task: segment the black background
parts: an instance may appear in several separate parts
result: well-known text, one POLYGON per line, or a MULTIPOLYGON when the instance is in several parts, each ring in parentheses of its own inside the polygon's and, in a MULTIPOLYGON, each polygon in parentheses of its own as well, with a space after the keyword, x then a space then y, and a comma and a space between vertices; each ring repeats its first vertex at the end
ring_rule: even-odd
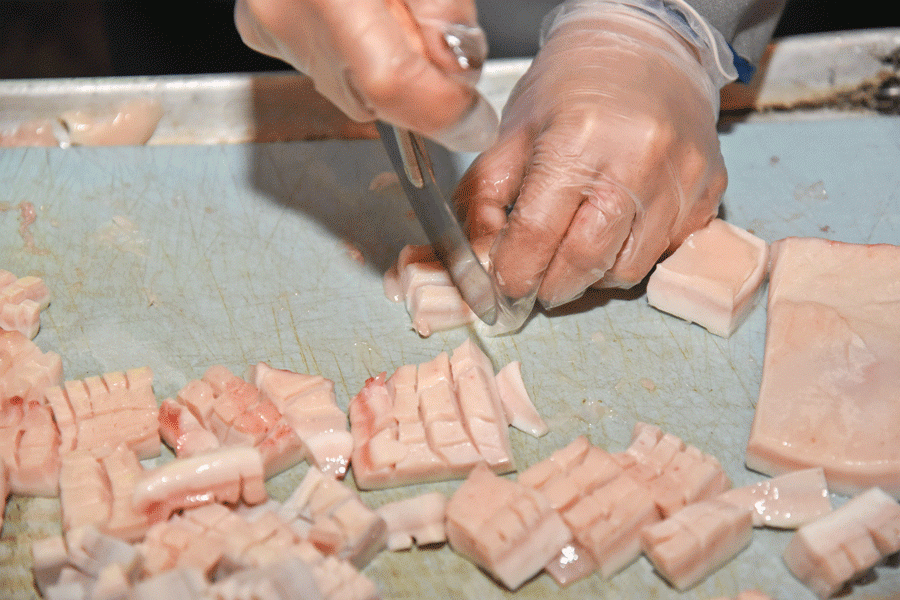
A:
MULTIPOLYGON (((117 76, 188 74, 282 70, 288 67, 284 63, 258 54, 245 47, 236 33, 233 22, 233 0, 189 0, 179 4, 149 0, 119 1, 110 0, 46 1, 0 0, 0 79, 48 77, 117 76)), ((900 18, 881 3, 878 11, 874 2, 841 2, 829 0, 789 0, 775 36, 831 31, 900 26, 900 18)), ((492 46, 492 58, 499 58, 511 54, 492 46)))

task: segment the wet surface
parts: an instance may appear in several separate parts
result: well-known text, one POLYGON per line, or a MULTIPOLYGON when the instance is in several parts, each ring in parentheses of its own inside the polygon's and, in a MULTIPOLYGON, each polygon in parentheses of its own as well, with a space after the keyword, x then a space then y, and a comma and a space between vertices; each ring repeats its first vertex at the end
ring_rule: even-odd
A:
MULTIPOLYGON (((201 146, 4 149, 0 154, 0 178, 5 185, 0 222, 0 269, 43 277, 53 296, 35 343, 61 354, 67 380, 145 365, 152 367, 157 398, 170 396, 213 364, 224 364, 239 374, 255 361, 334 379, 339 405, 344 408, 368 377, 454 349, 471 331, 456 330, 421 339, 413 332, 403 307, 384 298, 380 277, 404 243, 423 239, 397 184, 371 185, 390 165, 377 140, 201 146), (33 247, 19 234, 22 201, 34 204, 33 247)), ((649 308, 640 288, 627 293, 590 293, 569 308, 535 313, 518 335, 481 340, 496 367, 520 359, 525 384, 552 431, 540 440, 511 430, 513 450, 522 469, 582 434, 611 451, 625 449, 635 420, 652 422, 719 458, 737 485, 760 479, 743 467, 743 453, 758 392, 764 337, 765 307, 760 305, 728 340, 649 308)), ((791 235, 824 236, 843 241, 900 244, 900 118, 869 115, 819 121, 737 123, 720 138, 731 177, 723 208, 726 219, 768 241, 791 235)), ((779 558, 790 533, 758 530, 750 547, 734 561, 685 595, 668 588, 643 558, 608 582, 595 576, 561 590, 545 575, 525 584, 516 598, 642 597, 704 599, 755 587, 781 598, 813 598, 789 574, 779 558)), ((366 570, 388 598, 437 596, 499 598, 511 595, 447 548, 379 555, 366 570)), ((28 571, 30 541, 57 530, 56 500, 13 498, 7 509, 0 548, 0 586, 10 599, 33 598, 28 571)), ((847 598, 885 597, 900 586, 900 570, 891 565, 877 569, 875 578, 853 588, 847 598)), ((364 494, 372 505, 434 489, 451 493, 459 483, 451 482, 364 494)), ((283 500, 306 471, 303 464, 269 481, 270 495, 283 500)))

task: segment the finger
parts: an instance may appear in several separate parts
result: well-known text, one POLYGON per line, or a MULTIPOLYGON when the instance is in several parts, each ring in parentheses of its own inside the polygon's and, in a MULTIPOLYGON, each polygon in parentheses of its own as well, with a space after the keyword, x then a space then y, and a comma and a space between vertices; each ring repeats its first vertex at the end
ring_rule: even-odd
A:
POLYGON ((506 224, 508 210, 516 200, 525 172, 525 167, 531 151, 529 138, 526 132, 519 131, 504 138, 493 147, 478 156, 463 175, 453 194, 453 202, 460 220, 464 225, 467 236, 470 239, 496 235, 506 224))
MULTIPOLYGON (((465 132, 479 132, 479 127, 489 130, 496 128, 496 117, 493 110, 471 85, 453 79, 429 60, 417 25, 401 0, 271 0, 242 0, 235 13, 236 22, 251 46, 284 60, 313 79, 318 90, 351 118, 358 121, 369 121, 377 118, 429 135, 452 129, 451 143, 466 139, 465 132)), ((489 139, 482 135, 475 140, 482 145, 489 139)))
POLYGON ((422 51, 422 40, 410 45, 405 38, 407 28, 394 19, 382 16, 368 27, 350 32, 348 38, 338 41, 344 47, 350 47, 344 78, 345 94, 357 100, 357 106, 365 106, 376 117, 401 127, 419 132, 454 151, 482 151, 496 140, 498 120, 495 110, 465 78, 446 72, 443 66, 431 61, 428 53, 422 51))
POLYGON ((727 184, 727 173, 720 153, 705 151, 693 145, 682 147, 675 160, 669 159, 659 165, 659 171, 668 173, 668 180, 663 180, 661 185, 651 192, 645 210, 639 210, 631 233, 614 264, 600 282, 600 287, 632 287, 644 279, 665 252, 675 250, 687 236, 704 226, 716 215, 721 197, 727 184))
MULTIPOLYGON (((311 58, 314 48, 319 53, 318 61, 333 60, 336 55, 328 44, 328 28, 324 26, 323 15, 327 4, 313 0, 237 0, 234 13, 235 25, 244 43, 255 50, 285 61, 301 72, 312 75, 311 58)), ((357 13, 362 15, 362 9, 357 13)))
POLYGON ((476 84, 488 52, 488 48, 486 36, 478 24, 475 4, 470 0, 406 0, 406 5, 418 25, 429 59, 450 76, 471 85, 476 84))
MULTIPOLYGON (((507 225, 498 235, 492 256, 498 283, 503 291, 512 298, 525 297, 536 292, 547 269, 583 199, 583 191, 587 183, 592 180, 596 171, 591 165, 584 163, 580 144, 566 135, 554 133, 551 126, 545 133, 540 134, 534 144, 534 151, 519 194, 509 215, 507 225)), ((562 132, 572 132, 566 128, 561 128, 562 132)))
POLYGON ((584 191, 584 198, 564 238, 552 259, 538 293, 538 299, 545 308, 552 308, 578 298, 590 286, 600 280, 615 261, 628 235, 635 217, 635 204, 630 194, 621 187, 607 180, 603 180, 597 185, 584 191))
MULTIPOLYGON (((452 150, 464 152, 477 152, 488 148, 496 139, 499 120, 492 106, 474 88, 479 78, 488 50, 486 36, 477 23, 477 14, 474 4, 468 1, 418 0, 408 3, 401 0, 386 0, 387 11, 405 33, 413 54, 412 60, 431 74, 437 73, 439 78, 448 80, 434 82, 421 75, 416 75, 415 65, 406 66, 410 79, 393 84, 393 91, 399 91, 399 99, 404 102, 393 114, 384 98, 374 97, 372 101, 375 113, 381 118, 397 125, 416 130, 452 150), (441 101, 438 95, 440 89, 434 86, 453 82, 469 100, 468 106, 462 105, 463 110, 453 119, 455 99, 441 101), (431 129, 415 120, 423 112, 452 118, 449 122, 431 129), (420 90, 409 86, 409 82, 420 85, 420 90), (421 56, 426 59, 427 64, 421 64, 421 56), (434 103, 433 107, 427 106, 430 101, 434 103)), ((359 95, 359 82, 353 83, 351 74, 350 86, 359 95)), ((372 94, 364 88, 369 82, 363 81, 363 96, 372 94)), ((394 60, 403 55, 395 53, 394 60)), ((366 69, 365 73, 372 73, 372 69, 366 69)))
POLYGON ((277 52, 277 43, 273 37, 261 24, 251 11, 247 0, 237 0, 234 12, 234 19, 236 28, 243 43, 255 51, 271 56, 275 56, 277 52))
POLYGON ((721 154, 715 154, 712 158, 704 188, 700 191, 692 209, 688 211, 684 219, 673 235, 670 246, 667 251, 674 251, 688 236, 707 225, 718 214, 720 202, 728 183, 728 175, 721 154))
MULTIPOLYGON (((679 186, 677 178, 673 176, 671 181, 664 181, 658 186, 648 191, 643 200, 639 203, 633 225, 613 265, 599 282, 601 287, 629 288, 639 283, 650 271, 666 250, 671 246, 675 224, 681 220, 681 214, 686 201, 682 196, 682 190, 679 186)), ((661 165, 660 169, 672 168, 661 165)))
POLYGON ((346 51, 347 68, 345 76, 357 94, 374 110, 378 117, 400 126, 426 133, 447 127, 456 122, 473 103, 475 96, 474 90, 452 80, 430 61, 424 52, 424 43, 419 36, 410 35, 408 22, 396 19, 402 11, 381 11, 366 22, 342 27, 337 32, 337 45, 346 51))

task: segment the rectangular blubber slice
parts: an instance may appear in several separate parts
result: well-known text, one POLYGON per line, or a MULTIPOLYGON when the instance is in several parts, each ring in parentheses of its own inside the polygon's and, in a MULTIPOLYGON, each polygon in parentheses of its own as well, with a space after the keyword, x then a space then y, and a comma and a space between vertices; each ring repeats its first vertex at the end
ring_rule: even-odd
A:
POLYGON ((446 528, 447 538, 452 548, 485 570, 510 590, 515 590, 543 569, 571 539, 571 533, 558 514, 541 494, 519 483, 495 475, 482 463, 473 470, 465 481, 449 500, 446 510, 446 528))
POLYGON ((788 238, 772 243, 765 352, 759 396, 746 453, 746 466, 769 475, 822 466, 830 491, 852 496, 876 485, 897 499, 900 493, 900 376, 900 246, 885 244, 850 244, 815 238, 788 238))

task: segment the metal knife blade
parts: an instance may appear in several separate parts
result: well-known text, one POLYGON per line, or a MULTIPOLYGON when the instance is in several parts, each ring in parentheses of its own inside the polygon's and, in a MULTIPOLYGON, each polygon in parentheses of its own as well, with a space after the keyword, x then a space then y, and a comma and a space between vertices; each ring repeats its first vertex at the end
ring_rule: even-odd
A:
POLYGON ((388 155, 399 177, 402 186, 432 246, 464 300, 478 317, 488 325, 495 325, 498 317, 498 304, 492 280, 474 253, 458 222, 452 209, 436 184, 429 155, 423 139, 414 133, 377 121, 376 125, 388 155))

